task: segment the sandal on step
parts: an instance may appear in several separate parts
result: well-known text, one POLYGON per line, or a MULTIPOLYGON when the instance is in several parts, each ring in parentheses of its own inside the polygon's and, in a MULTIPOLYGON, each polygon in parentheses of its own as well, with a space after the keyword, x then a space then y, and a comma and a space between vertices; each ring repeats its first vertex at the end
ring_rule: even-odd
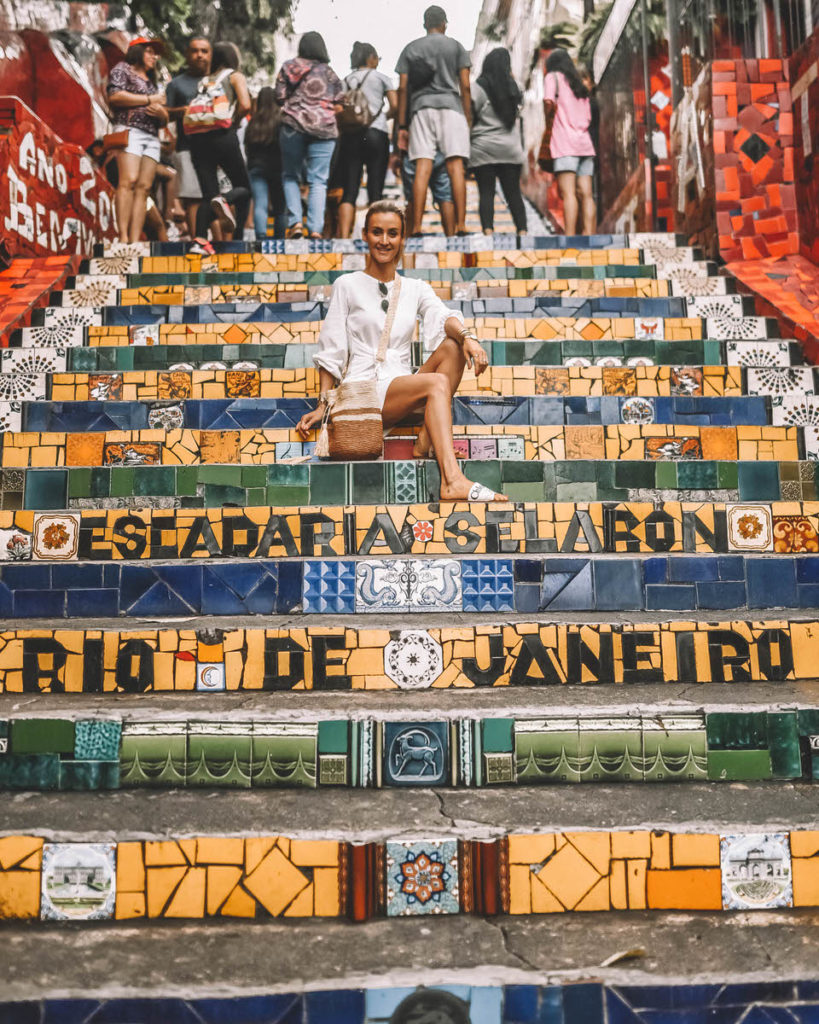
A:
POLYGON ((468 495, 468 501, 473 502, 494 502, 496 499, 494 491, 480 483, 472 483, 468 495))

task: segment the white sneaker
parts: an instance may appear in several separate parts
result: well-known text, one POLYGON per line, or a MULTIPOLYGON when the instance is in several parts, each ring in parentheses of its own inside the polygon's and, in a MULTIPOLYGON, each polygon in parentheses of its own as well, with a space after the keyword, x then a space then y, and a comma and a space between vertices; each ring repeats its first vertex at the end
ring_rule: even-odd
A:
POLYGON ((221 196, 216 196, 211 201, 211 206, 214 211, 222 222, 228 226, 228 230, 233 231, 236 226, 236 220, 226 200, 221 196))

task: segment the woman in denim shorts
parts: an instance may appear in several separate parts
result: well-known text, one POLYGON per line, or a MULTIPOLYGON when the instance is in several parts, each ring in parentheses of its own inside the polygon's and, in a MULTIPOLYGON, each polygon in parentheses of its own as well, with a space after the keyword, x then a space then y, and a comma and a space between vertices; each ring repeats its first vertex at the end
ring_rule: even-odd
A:
POLYGON ((566 50, 558 49, 552 52, 547 60, 544 95, 544 104, 554 103, 556 107, 550 146, 555 176, 563 203, 565 232, 568 237, 577 233, 578 212, 580 216, 580 234, 594 234, 596 230, 596 209, 593 191, 595 151, 590 131, 592 111, 589 93, 566 50))

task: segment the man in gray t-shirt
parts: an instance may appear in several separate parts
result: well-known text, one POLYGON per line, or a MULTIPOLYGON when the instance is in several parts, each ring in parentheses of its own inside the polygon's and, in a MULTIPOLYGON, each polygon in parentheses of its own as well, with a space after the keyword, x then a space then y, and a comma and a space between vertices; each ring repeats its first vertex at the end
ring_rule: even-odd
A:
POLYGON ((459 42, 446 36, 447 20, 444 10, 435 4, 424 12, 424 26, 428 34, 406 45, 395 66, 399 76, 398 121, 399 125, 398 148, 408 152, 408 157, 415 165, 412 234, 420 234, 430 176, 437 152, 444 156, 451 183, 455 208, 455 233, 465 234, 466 190, 464 163, 470 152, 471 101, 469 71, 471 64, 469 54, 459 42))

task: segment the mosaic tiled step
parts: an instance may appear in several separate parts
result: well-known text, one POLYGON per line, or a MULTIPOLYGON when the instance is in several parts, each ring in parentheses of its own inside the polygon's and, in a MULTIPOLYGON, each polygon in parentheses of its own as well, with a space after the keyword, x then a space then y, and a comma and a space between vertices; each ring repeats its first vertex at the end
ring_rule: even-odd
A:
MULTIPOLYGON (((549 461, 605 459, 691 461, 705 460, 784 461, 819 458, 819 427, 778 427, 768 426, 710 427, 651 424, 623 424, 615 426, 459 426, 453 443, 458 457, 475 460, 516 459, 549 461)), ((40 433, 21 432, 11 409, 6 418, 0 462, 3 468, 78 466, 133 466, 219 464, 262 465, 313 456, 315 441, 301 442, 295 430, 283 428, 218 430, 186 429, 157 429, 87 433, 50 432, 40 433)), ((413 436, 387 438, 383 456, 388 460, 411 458, 413 436)))
MULTIPOLYGON (((74 829, 70 842, 28 834, 6 834, 0 841, 5 872, 0 877, 0 904, 3 918, 60 921, 299 918, 346 917, 356 922, 381 917, 459 914, 519 915, 593 911, 745 911, 819 906, 819 833, 802 826, 780 831, 718 823, 675 826, 673 831, 644 829, 642 816, 623 826, 606 831, 504 829, 500 838, 486 840, 482 834, 439 830, 410 837, 400 831, 385 841, 360 844, 334 836, 301 838, 299 834, 225 836, 164 830, 156 839, 99 841, 90 827, 83 843, 74 829), (765 886, 748 885, 762 869, 765 886)), ((238 807, 250 796, 254 806, 262 802, 260 794, 233 794, 238 807)))
MULTIPOLYGON (((409 503, 439 499, 439 477, 435 463, 397 460, 384 463, 320 464, 253 466, 222 465, 113 467, 0 470, 0 508, 36 510, 78 508, 211 508, 230 503, 237 506, 290 505, 409 503)), ((815 462, 655 461, 581 461, 533 462, 506 460, 464 462, 464 473, 516 501, 667 501, 688 500, 740 502, 779 501, 814 501, 818 496, 815 462)))
MULTIPOLYGON (((753 314, 753 301, 736 294, 711 297, 675 297, 666 281, 643 279, 639 286, 621 279, 592 281, 525 281, 482 285, 474 283, 444 284, 433 283, 435 292, 453 308, 459 308, 466 315, 488 315, 507 312, 513 315, 570 315, 581 316, 612 315, 740 317, 753 314)), ((274 305, 280 310, 290 304, 329 301, 330 285, 261 284, 235 285, 225 283, 194 286, 165 285, 137 288, 128 288, 125 278, 87 276, 69 282, 64 290, 51 294, 51 306, 89 308, 106 307, 214 305, 248 302, 274 305)))
MULTIPOLYGON (((629 287, 646 296, 724 296, 736 294, 733 279, 716 275, 713 264, 702 262, 660 279, 655 265, 624 266, 611 264, 600 266, 539 266, 521 269, 511 267, 461 268, 404 268, 405 276, 429 281, 434 288, 442 287, 460 291, 462 287, 482 289, 501 287, 507 295, 528 295, 534 289, 629 287)), ((218 272, 218 284, 226 287, 277 286, 281 289, 326 288, 349 270, 332 270, 319 272, 284 271, 234 272, 218 272)), ((214 273, 205 269, 199 273, 163 274, 129 273, 115 276, 125 278, 122 287, 138 289, 160 287, 214 286, 214 273)), ((82 281, 93 281, 97 274, 83 274, 82 281)))
MULTIPOLYGON (((527 503, 491 506, 463 503, 388 505, 375 504, 225 508, 177 511, 164 509, 85 509, 79 512, 0 511, 0 561, 94 561, 294 557, 438 555, 537 553, 726 553, 739 551, 802 555, 819 553, 819 502, 780 502, 769 504, 728 504, 721 502, 662 502, 654 501, 625 503, 527 503)), ((373 484, 384 484, 384 478, 371 473, 373 484)))
MULTIPOLYGON (((629 979, 633 984, 591 982, 542 985, 525 982, 503 986, 476 984, 459 976, 458 982, 425 985, 416 989, 406 987, 346 988, 283 992, 272 995, 224 997, 216 995, 186 999, 146 994, 119 1000, 92 996, 88 991, 79 1003, 37 997, 25 1002, 0 1002, 0 1014, 11 1020, 67 1021, 87 1010, 91 1019, 123 1019, 128 1015, 138 1020, 203 1021, 213 1024, 224 1021, 283 1021, 282 1014, 293 1012, 294 1019, 305 1024, 325 1024, 343 1008, 345 1024, 383 1024, 393 1013, 430 1012, 463 1012, 465 1020, 496 1024, 604 1024, 617 1014, 632 1013, 630 1020, 652 1019, 650 1014, 665 1015, 668 1006, 685 1006, 676 1019, 682 1022, 700 1019, 707 1014, 738 1021, 761 1012, 770 1020, 787 1013, 795 1020, 808 1020, 817 1010, 815 982, 808 980, 809 970, 804 968, 805 981, 738 983, 733 975, 723 975, 720 983, 693 985, 682 983, 655 985, 652 979, 629 979)), ((372 948, 362 949, 359 941, 355 945, 362 964, 372 965, 372 948)), ((235 964, 222 965, 224 976, 235 980, 235 964)), ((186 943, 191 942, 190 924, 186 932, 186 943)), ((321 929, 326 946, 327 924, 321 929)), ((709 933, 714 928, 714 920, 708 920, 709 933)), ((54 945, 56 937, 52 932, 48 941, 54 945)), ((436 948, 448 948, 448 939, 436 948)), ((396 923, 405 931, 405 921, 396 923)), ((150 946, 158 947, 155 936, 150 946)))
POLYGON ((523 622, 504 626, 457 624, 417 630, 310 625, 294 628, 237 627, 226 621, 174 628, 149 625, 129 630, 77 626, 6 629, 0 634, 0 691, 17 694, 147 695, 166 693, 196 695, 221 691, 250 693, 325 692, 483 692, 523 688, 731 683, 730 699, 736 699, 736 684, 814 680, 819 652, 819 623, 816 619, 718 620, 689 616, 683 621, 636 620, 622 625, 605 623, 523 622))
MULTIPOLYGON (((441 233, 406 239, 404 250, 406 254, 431 253, 451 254, 455 253, 484 254, 488 251, 517 251, 521 249, 571 251, 595 251, 626 247, 663 252, 686 252, 687 239, 682 234, 660 233, 604 234, 568 236, 564 235, 499 232, 489 236, 476 231, 469 235, 444 237, 441 233)), ((270 239, 255 241, 233 240, 216 243, 217 258, 224 258, 224 254, 249 255, 261 253, 272 254, 331 254, 366 253, 366 246, 362 238, 305 240, 270 239)), ((146 242, 133 243, 109 242, 98 244, 94 250, 95 256, 120 257, 124 255, 158 255, 187 254, 191 247, 189 242, 146 242)))
MULTIPOLYGON (((184 335, 177 335, 167 344, 141 344, 136 335, 134 343, 113 327, 103 346, 83 347, 83 339, 70 333, 65 346, 46 342, 0 350, 0 365, 4 374, 37 374, 45 372, 78 371, 96 372, 159 369, 235 369, 312 368, 317 343, 273 342, 260 338, 228 345, 215 336, 208 342, 193 334, 187 342, 184 335)), ((596 341, 482 341, 492 366, 573 367, 632 368, 642 365, 684 366, 692 365, 757 367, 788 370, 802 361, 798 342, 649 341, 620 339, 596 341)), ((420 345, 413 345, 413 360, 416 367, 424 361, 420 345)))
MULTIPOLYGON (((457 396, 523 396, 546 395, 574 397, 616 395, 628 397, 703 396, 715 397, 748 394, 779 394, 790 386, 793 394, 814 394, 816 386, 815 369, 810 367, 768 371, 763 375, 737 367, 667 367, 641 366, 625 368, 585 367, 546 369, 524 366, 493 366, 476 378, 472 370, 466 370, 457 396)), ((6 400, 101 401, 113 400, 138 401, 256 397, 264 398, 315 397, 318 391, 318 371, 313 367, 298 369, 175 371, 127 371, 119 374, 59 373, 24 374, 11 372, 0 375, 0 393, 6 400)))
MULTIPOLYGON (((765 396, 672 396, 668 397, 456 396, 452 401, 453 422, 456 429, 463 426, 610 426, 626 424, 725 426, 808 425, 819 421, 819 399, 804 396, 786 405, 765 396)), ((294 428, 303 416, 315 409, 315 397, 237 397, 151 401, 118 400, 109 395, 108 400, 50 401, 42 398, 31 401, 0 403, 0 425, 27 432, 86 432, 158 429, 228 430, 294 428)))
MULTIPOLYGON (((602 706, 573 713, 546 707, 540 716, 506 707, 501 718, 479 711, 460 713, 409 712, 401 718, 380 716, 350 718, 313 712, 280 718, 263 709, 226 714, 212 709, 207 717, 191 701, 188 710, 163 708, 147 718, 144 712, 64 717, 51 710, 36 717, 13 714, 0 722, 0 737, 7 747, 0 758, 0 790, 104 790, 122 788, 322 788, 329 786, 364 788, 527 786, 573 783, 819 780, 819 708, 803 705, 785 710, 761 706, 697 711, 668 707, 602 706)), ((209 692, 224 690, 224 665, 209 665, 197 672, 197 688, 209 692)))
MULTIPOLYGON (((326 308, 316 303, 291 304, 287 309, 272 304, 236 303, 219 305, 109 307, 104 311, 51 308, 55 314, 66 312, 62 322, 57 315, 41 328, 24 328, 20 333, 20 343, 37 345, 162 344, 184 343, 199 335, 199 342, 239 344, 256 341, 315 343, 326 308), (101 321, 82 329, 73 326, 77 318, 101 321)), ((532 316, 530 312, 481 311, 464 315, 466 326, 474 328, 480 340, 621 340, 662 340, 669 341, 718 340, 762 341, 777 337, 778 330, 760 317, 715 318, 646 316, 636 318, 628 314, 617 316, 562 315, 559 308, 548 310, 541 316, 532 316)), ((503 300, 508 303, 525 300, 503 300)))
POLYGON ((177 564, 126 562, 0 564, 0 614, 10 618, 42 618, 282 615, 302 614, 373 615, 478 612, 531 614, 549 611, 697 611, 768 609, 814 609, 819 603, 819 555, 694 554, 610 559, 603 555, 487 558, 295 559, 196 560, 177 564))

